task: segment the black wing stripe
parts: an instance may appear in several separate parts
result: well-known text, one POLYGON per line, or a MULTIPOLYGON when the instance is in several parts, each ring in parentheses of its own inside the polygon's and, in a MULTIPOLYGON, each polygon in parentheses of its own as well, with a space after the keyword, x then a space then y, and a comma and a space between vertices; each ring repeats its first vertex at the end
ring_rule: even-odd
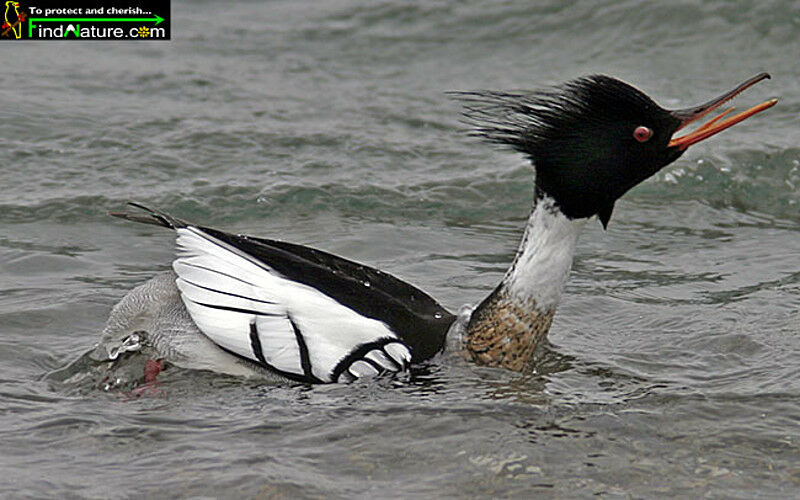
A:
POLYGON ((181 258, 181 264, 198 269, 201 269, 209 272, 227 277, 246 284, 255 287, 259 286, 240 278, 236 276, 231 275, 209 267, 198 265, 181 258))
POLYGON ((232 307, 214 304, 210 304, 192 301, 195 304, 209 308, 229 311, 252 315, 268 317, 282 317, 286 315, 282 313, 267 313, 255 310, 232 307))
MULTIPOLYGON (((297 382, 306 383, 311 382, 302 375, 295 373, 285 371, 277 368, 265 361, 255 362, 251 359, 236 352, 221 346, 218 347, 224 351, 246 363, 248 363, 265 368, 270 371, 288 379, 297 382)), ((260 340, 256 340, 256 344, 260 350, 260 340)), ((253 328, 251 325, 251 343, 252 341, 253 328)), ((256 338, 258 335, 257 328, 256 330, 256 338)))
POLYGON ((250 335, 251 347, 257 359, 265 366, 269 366, 264 356, 255 318, 250 323, 250 335))
POLYGON ((266 304, 276 304, 276 302, 268 301, 269 300, 258 299, 246 296, 223 291, 197 284, 185 278, 181 277, 182 280, 189 284, 193 286, 213 292, 221 294, 244 299, 266 304))
POLYGON ((387 368, 372 360, 368 358, 364 357, 360 358, 360 360, 369 364, 374 368, 376 369, 379 374, 387 371, 387 368))
POLYGON ((393 358, 382 348, 381 349, 377 351, 383 354, 383 355, 386 359, 392 366, 391 370, 394 371, 402 371, 404 367, 400 364, 393 358))
POLYGON ((291 316, 287 316, 292 327, 297 341, 301 364, 304 374, 309 381, 316 383, 323 383, 323 381, 318 378, 313 374, 312 369, 309 352, 305 339, 296 323, 293 320, 291 316))

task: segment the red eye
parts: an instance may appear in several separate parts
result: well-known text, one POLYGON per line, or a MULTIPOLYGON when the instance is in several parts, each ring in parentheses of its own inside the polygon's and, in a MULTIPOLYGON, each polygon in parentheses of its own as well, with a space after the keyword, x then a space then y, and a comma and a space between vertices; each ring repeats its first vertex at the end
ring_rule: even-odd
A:
POLYGON ((636 140, 640 142, 645 142, 650 139, 653 133, 651 129, 645 126, 639 126, 634 130, 633 135, 636 140))

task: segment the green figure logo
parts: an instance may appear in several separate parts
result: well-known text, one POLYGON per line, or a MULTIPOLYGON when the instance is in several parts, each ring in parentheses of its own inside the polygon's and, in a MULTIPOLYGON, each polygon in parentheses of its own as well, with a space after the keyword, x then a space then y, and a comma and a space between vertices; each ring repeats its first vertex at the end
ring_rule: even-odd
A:
POLYGON ((1 31, 0 36, 11 38, 12 36, 17 39, 20 39, 22 34, 22 23, 25 21, 26 13, 19 10, 20 6, 19 2, 12 0, 5 1, 4 23, 0 29, 1 31))

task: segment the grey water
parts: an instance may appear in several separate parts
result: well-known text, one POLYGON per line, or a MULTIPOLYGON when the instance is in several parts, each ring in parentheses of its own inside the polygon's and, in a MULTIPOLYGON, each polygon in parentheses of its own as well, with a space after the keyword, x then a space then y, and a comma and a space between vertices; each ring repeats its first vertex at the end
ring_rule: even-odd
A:
POLYGON ((800 495, 800 123, 800 3, 785 1, 320 1, 172 2, 172 42, 35 42, 4 45, 0 108, 0 497, 96 498, 605 497, 689 496, 786 498, 800 495), (174 241, 169 231, 127 223, 105 215, 134 199, 207 226, 315 246, 380 268, 423 288, 451 310, 479 300, 497 283, 513 255, 532 201, 532 169, 522 157, 469 138, 448 90, 535 88, 591 73, 608 73, 635 84, 668 108, 702 103, 762 70, 773 75, 735 101, 740 108, 777 96, 779 105, 697 146, 620 201, 607 232, 595 220, 588 223, 551 333, 551 355, 535 374, 521 375, 450 359, 428 363, 407 376, 328 386, 271 383, 170 367, 159 376, 159 391, 139 397, 95 383, 69 383, 60 375, 95 346, 111 307, 130 289, 170 266, 174 241))

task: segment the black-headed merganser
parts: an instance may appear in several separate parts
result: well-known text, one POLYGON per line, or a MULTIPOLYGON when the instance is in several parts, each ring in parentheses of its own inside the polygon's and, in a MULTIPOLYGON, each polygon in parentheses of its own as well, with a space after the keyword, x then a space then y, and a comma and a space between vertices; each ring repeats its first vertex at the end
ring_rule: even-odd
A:
POLYGON ((681 156, 688 147, 776 104, 774 98, 732 117, 726 112, 689 133, 675 137, 676 132, 703 117, 769 75, 763 72, 706 104, 682 110, 667 111, 635 87, 609 76, 583 77, 548 90, 516 93, 486 92, 454 93, 467 106, 466 117, 474 124, 476 133, 491 142, 509 146, 527 156, 535 167, 535 200, 517 255, 498 287, 475 308, 456 317, 419 289, 381 271, 312 248, 279 241, 234 234, 196 225, 132 202, 142 213, 112 213, 122 218, 169 227, 177 232, 178 254, 171 272, 135 289, 115 307, 105 331, 107 339, 138 328, 156 337, 161 356, 193 356, 186 346, 201 350, 205 368, 237 372, 216 366, 235 358, 293 380, 315 383, 343 382, 380 373, 405 371, 411 363, 427 360, 443 350, 449 332, 455 332, 464 355, 479 364, 522 371, 531 366, 536 346, 547 334, 572 263, 575 245, 585 221, 596 214, 604 227, 608 224, 615 203, 623 194, 681 156), (170 303, 166 313, 153 313, 164 306, 156 302, 170 303))

